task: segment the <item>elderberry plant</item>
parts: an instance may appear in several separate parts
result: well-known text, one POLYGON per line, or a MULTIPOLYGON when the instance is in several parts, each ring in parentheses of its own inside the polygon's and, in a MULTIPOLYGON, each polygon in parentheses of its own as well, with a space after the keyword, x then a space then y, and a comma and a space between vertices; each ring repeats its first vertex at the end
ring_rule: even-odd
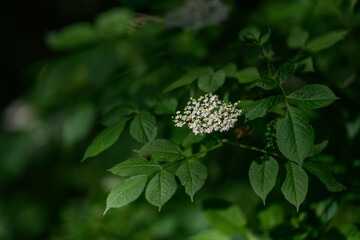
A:
MULTIPOLYGON (((162 91, 162 99, 154 108, 140 111, 137 105, 130 103, 122 103, 113 110, 119 118, 102 131, 87 148, 83 160, 96 155, 105 150, 115 143, 128 123, 131 136, 138 142, 145 145, 134 151, 137 155, 119 163, 109 170, 114 174, 126 178, 111 191, 107 199, 105 212, 112 208, 118 208, 126 205, 137 199, 144 191, 147 201, 161 209, 164 204, 172 198, 177 188, 177 178, 191 199, 204 185, 208 175, 206 160, 209 153, 220 148, 238 147, 250 151, 258 152, 260 156, 256 159, 243 159, 249 161, 249 184, 265 204, 266 198, 275 186, 277 181, 281 181, 281 191, 286 200, 295 206, 297 210, 304 201, 310 184, 308 174, 312 174, 322 182, 329 191, 336 192, 344 190, 344 186, 335 180, 330 171, 325 171, 322 164, 310 158, 324 149, 327 144, 314 144, 315 132, 309 121, 307 111, 325 107, 338 99, 329 87, 321 84, 303 84, 295 90, 287 91, 286 84, 294 80, 295 76, 312 71, 312 53, 326 49, 342 39, 346 35, 346 31, 338 30, 308 41, 307 37, 294 39, 290 38, 290 46, 300 49, 295 56, 286 60, 274 54, 269 41, 271 34, 270 29, 263 34, 257 27, 249 26, 241 31, 239 37, 243 44, 261 51, 259 66, 238 66, 233 63, 226 64, 221 68, 214 69, 210 66, 200 66, 189 70, 185 75, 174 81, 162 91), (187 125, 189 131, 181 146, 158 135, 157 119, 154 115, 164 115, 173 120, 173 124, 169 123, 169 127, 182 127, 187 125), (242 142, 243 126, 250 122, 266 116, 268 121, 264 132, 264 147, 247 145, 242 142), (245 88, 250 91, 260 91, 268 97, 258 99, 232 95, 233 87, 226 88, 225 82, 237 88, 245 88), (285 171, 285 177, 279 180, 279 170, 285 171), (190 95, 190 99, 183 107, 182 99, 189 99, 190 95), (234 100, 235 104, 230 103, 229 96, 234 100)), ((247 130, 246 135, 251 136, 251 131, 247 130)))

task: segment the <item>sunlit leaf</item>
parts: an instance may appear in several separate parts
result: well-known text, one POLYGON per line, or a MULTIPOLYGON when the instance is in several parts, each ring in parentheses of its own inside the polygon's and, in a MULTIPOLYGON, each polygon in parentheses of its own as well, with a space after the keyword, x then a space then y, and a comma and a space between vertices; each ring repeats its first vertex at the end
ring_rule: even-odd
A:
POLYGON ((185 192, 189 195, 192 201, 193 201, 193 197, 196 192, 203 186, 207 177, 207 169, 199 160, 191 159, 190 160, 186 160, 178 169, 176 172, 176 176, 180 179, 181 183, 185 188, 185 192))
POLYGON ((320 36, 312 40, 306 45, 306 49, 313 52, 317 52, 325 49, 330 47, 335 44, 339 41, 343 39, 348 33, 348 31, 344 30, 337 30, 330 32, 320 36))
POLYGON ((147 175, 137 175, 139 176, 134 176, 127 179, 123 181, 112 190, 109 195, 106 201, 106 209, 104 213, 104 214, 111 208, 119 208, 124 206, 135 200, 140 196, 144 189, 147 181, 147 175))
POLYGON ((87 148, 84 156, 82 160, 83 161, 87 158, 95 156, 100 153, 102 152, 111 146, 116 142, 123 130, 125 126, 128 119, 123 119, 113 125, 109 127, 108 127, 101 132, 100 133, 87 148))
POLYGON ((131 158, 118 164, 110 169, 108 170, 111 172, 116 175, 121 176, 132 176, 152 173, 158 170, 160 170, 160 166, 154 162, 152 161, 146 160, 146 159, 142 157, 139 157, 135 158, 131 158))
POLYGON ((169 172, 165 170, 161 169, 150 181, 147 187, 145 192, 145 196, 148 202, 155 206, 159 207, 159 211, 161 208, 175 193, 177 186, 175 179, 175 176, 169 172))
POLYGON ((144 145, 141 149, 135 151, 139 154, 143 156, 149 156, 153 159, 158 161, 169 162, 175 161, 185 157, 180 147, 172 142, 168 140, 164 139, 157 139, 144 145))

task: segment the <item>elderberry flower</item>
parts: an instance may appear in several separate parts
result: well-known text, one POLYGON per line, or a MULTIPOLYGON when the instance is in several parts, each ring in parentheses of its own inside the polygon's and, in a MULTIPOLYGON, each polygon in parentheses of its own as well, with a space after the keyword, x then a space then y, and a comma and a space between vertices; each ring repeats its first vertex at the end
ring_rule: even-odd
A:
POLYGON ((176 127, 182 127, 186 124, 193 131, 195 135, 201 134, 199 135, 208 134, 217 131, 223 132, 228 130, 234 126, 236 122, 238 117, 242 112, 242 110, 236 108, 239 102, 232 104, 221 101, 217 95, 207 94, 204 96, 202 96, 197 99, 190 98, 183 112, 179 111, 176 112, 176 116, 172 118, 176 127))

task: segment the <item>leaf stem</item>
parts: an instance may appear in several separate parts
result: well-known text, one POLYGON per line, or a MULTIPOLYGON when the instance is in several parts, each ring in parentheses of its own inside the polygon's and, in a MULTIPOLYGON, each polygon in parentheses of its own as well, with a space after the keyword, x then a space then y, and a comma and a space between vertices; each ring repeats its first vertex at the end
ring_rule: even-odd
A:
POLYGON ((283 158, 284 157, 279 154, 272 152, 267 151, 267 150, 251 146, 243 144, 233 142, 229 141, 227 141, 226 144, 227 144, 239 147, 244 149, 248 149, 254 151, 263 153, 267 155, 271 155, 277 157, 283 158))

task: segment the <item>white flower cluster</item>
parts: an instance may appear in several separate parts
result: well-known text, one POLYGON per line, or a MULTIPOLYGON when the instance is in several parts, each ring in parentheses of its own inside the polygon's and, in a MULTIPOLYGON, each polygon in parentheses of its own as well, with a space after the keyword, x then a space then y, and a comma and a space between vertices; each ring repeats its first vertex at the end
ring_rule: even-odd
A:
POLYGON ((173 119, 176 127, 182 127, 187 124, 189 128, 193 131, 195 135, 201 134, 199 135, 208 134, 217 131, 223 132, 228 130, 234 126, 237 120, 238 116, 242 113, 242 109, 237 109, 236 107, 239 102, 232 104, 228 104, 220 100, 218 95, 207 94, 197 99, 190 98, 185 108, 183 113, 177 110, 176 115, 173 119))

